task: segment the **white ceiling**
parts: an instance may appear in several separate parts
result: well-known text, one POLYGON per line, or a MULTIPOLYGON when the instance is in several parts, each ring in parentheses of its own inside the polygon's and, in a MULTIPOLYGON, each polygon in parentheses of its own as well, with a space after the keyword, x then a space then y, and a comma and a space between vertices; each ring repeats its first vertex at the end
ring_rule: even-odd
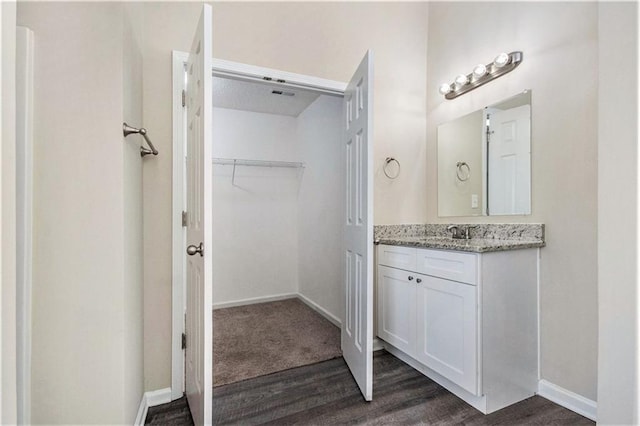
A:
POLYGON ((284 87, 274 84, 251 82, 218 77, 213 77, 213 103, 214 107, 291 116, 296 117, 318 98, 319 93, 293 88, 284 87), (273 89, 294 94, 294 96, 272 94, 273 89))

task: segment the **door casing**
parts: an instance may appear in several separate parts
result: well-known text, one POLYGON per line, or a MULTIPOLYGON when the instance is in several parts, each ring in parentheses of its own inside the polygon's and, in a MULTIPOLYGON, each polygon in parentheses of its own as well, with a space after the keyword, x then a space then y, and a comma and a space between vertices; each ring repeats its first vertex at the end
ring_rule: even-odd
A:
MULTIPOLYGON (((173 135, 172 248, 172 346, 171 400, 182 398, 184 390, 184 352, 182 348, 182 333, 184 332, 186 271, 184 249, 186 245, 186 232, 182 225, 182 211, 186 210, 185 167, 186 115, 182 103, 182 92, 185 86, 185 66, 188 56, 188 52, 172 51, 173 86, 172 84, 173 135)), ((263 77, 272 77, 271 84, 277 80, 284 80, 283 86, 312 90, 328 95, 343 96, 347 87, 347 83, 283 71, 213 58, 212 72, 214 76, 225 77, 249 81, 265 82, 263 77)))

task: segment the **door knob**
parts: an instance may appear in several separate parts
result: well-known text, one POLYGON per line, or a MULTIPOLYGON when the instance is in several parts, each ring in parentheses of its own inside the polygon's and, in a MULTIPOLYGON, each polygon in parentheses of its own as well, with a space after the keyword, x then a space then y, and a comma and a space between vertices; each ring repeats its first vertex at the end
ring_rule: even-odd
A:
POLYGON ((204 249, 202 241, 198 246, 194 245, 190 245, 188 246, 186 251, 188 255, 192 256, 196 254, 197 253, 199 253, 202 258, 203 254, 204 249))

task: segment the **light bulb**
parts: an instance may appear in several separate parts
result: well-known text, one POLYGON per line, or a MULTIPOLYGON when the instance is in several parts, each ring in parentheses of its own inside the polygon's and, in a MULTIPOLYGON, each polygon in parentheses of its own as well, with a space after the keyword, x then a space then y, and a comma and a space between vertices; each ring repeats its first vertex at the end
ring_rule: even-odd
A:
POLYGON ((439 86, 439 92, 441 95, 445 95, 451 92, 452 90, 451 85, 448 83, 444 83, 439 86))
POLYGON ((483 64, 478 64, 473 70, 473 74, 474 78, 478 79, 485 75, 487 73, 487 69, 485 65, 483 64))
POLYGON ((455 79, 455 82, 456 86, 460 87, 468 83, 469 81, 468 77, 467 76, 463 74, 459 74, 455 79))
POLYGON ((507 53, 502 52, 494 59, 493 63, 496 68, 501 68, 508 64, 510 57, 507 53))

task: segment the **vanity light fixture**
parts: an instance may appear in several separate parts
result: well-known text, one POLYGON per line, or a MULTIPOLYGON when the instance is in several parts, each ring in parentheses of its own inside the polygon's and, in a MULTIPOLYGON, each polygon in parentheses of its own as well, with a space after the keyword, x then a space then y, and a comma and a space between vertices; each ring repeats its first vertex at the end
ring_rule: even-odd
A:
POLYGON ((523 53, 520 51, 515 51, 507 54, 503 52, 496 56, 494 60, 487 65, 481 64, 476 65, 471 73, 467 75, 461 74, 456 77, 453 83, 444 83, 439 86, 439 93, 443 95, 447 99, 451 100, 478 87, 515 69, 523 61, 523 53))
POLYGON ((440 85, 439 89, 439 93, 443 95, 445 95, 451 92, 452 90, 451 85, 447 83, 444 83, 440 85))
POLYGON ((510 56, 503 52, 502 52, 494 59, 493 63, 494 67, 498 68, 502 68, 503 67, 509 63, 510 56))
POLYGON ((487 67, 483 64, 479 64, 475 66, 472 73, 473 75, 474 80, 476 80, 484 76, 487 72, 487 67))
POLYGON ((469 78, 468 76, 463 74, 459 74, 455 79, 455 83, 456 87, 461 87, 468 83, 469 82, 469 78))

